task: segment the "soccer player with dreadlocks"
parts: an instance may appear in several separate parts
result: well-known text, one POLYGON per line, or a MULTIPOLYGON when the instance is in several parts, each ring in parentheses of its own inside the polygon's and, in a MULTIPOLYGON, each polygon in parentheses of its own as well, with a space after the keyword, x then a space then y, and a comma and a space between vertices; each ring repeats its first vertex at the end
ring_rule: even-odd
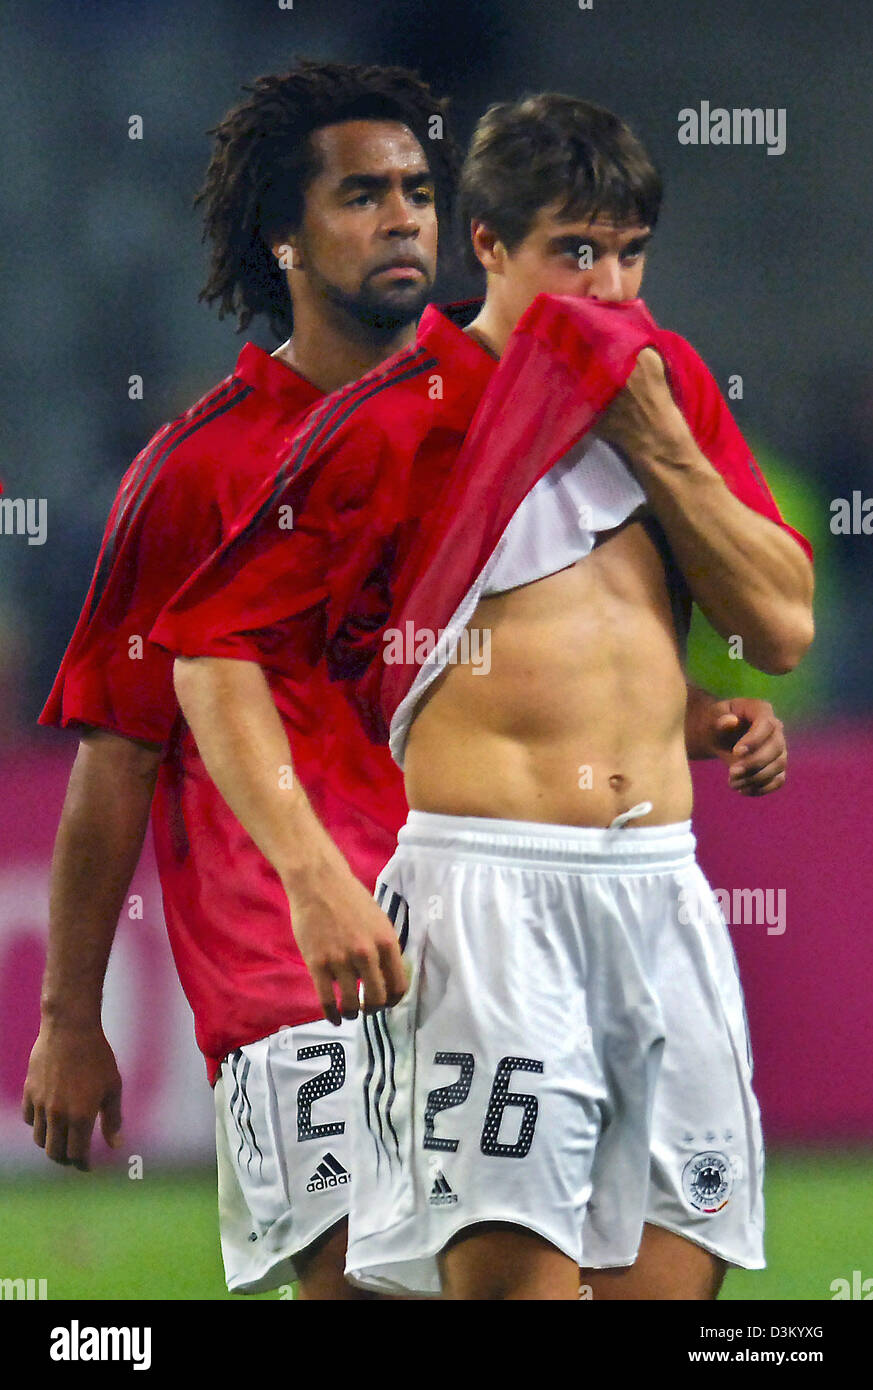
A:
MULTIPOLYGON (((109 517, 92 586, 40 722, 79 729, 80 742, 60 822, 52 870, 49 940, 40 1031, 31 1056, 22 1107, 36 1142, 57 1162, 87 1169, 92 1131, 99 1112, 106 1142, 120 1144, 121 1079, 101 1022, 102 987, 115 930, 151 815, 169 937, 216 1097, 221 1238, 228 1288, 251 1293, 298 1278, 300 1298, 361 1298, 342 1278, 348 1205, 346 1035, 355 1025, 331 1029, 289 928, 288 902, 278 877, 236 820, 207 775, 173 693, 172 656, 149 642, 134 660, 129 638, 148 633, 164 604, 221 540, 248 498, 282 461, 297 423, 325 396, 411 344, 435 274, 438 214, 450 211, 457 161, 442 102, 405 69, 303 61, 286 74, 259 77, 215 130, 212 157, 199 195, 212 262, 201 298, 236 316, 241 331, 259 314, 287 341, 271 355, 246 342, 232 374, 152 438, 125 474, 109 517)), ((406 812, 402 781, 386 750, 370 745, 333 689, 316 675, 304 687, 278 676, 271 687, 294 753, 295 770, 357 875, 371 888, 406 812), (365 794, 374 782, 382 789, 378 807, 365 794)))

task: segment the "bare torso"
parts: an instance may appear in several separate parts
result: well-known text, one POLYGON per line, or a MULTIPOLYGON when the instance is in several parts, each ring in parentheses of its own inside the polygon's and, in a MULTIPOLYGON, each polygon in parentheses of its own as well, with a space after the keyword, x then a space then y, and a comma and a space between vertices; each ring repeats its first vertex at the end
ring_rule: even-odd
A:
POLYGON ((431 812, 587 826, 608 826, 617 814, 650 800, 654 809, 631 824, 670 824, 689 818, 692 796, 684 733, 686 687, 662 558, 642 523, 635 520, 607 538, 589 555, 558 573, 480 601, 468 627, 491 631, 491 667, 486 675, 469 663, 448 666, 432 685, 419 706, 409 734, 405 758, 407 797, 412 808, 431 812))

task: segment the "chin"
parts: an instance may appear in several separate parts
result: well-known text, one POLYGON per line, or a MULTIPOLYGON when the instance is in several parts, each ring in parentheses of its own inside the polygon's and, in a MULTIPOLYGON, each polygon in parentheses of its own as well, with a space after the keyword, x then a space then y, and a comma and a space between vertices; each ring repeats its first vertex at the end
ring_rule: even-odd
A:
POLYGON ((381 295, 376 299, 367 299, 357 304, 356 313, 361 322, 373 327, 387 330, 401 328, 418 319, 428 301, 430 287, 423 289, 417 285, 406 290, 401 289, 381 295))

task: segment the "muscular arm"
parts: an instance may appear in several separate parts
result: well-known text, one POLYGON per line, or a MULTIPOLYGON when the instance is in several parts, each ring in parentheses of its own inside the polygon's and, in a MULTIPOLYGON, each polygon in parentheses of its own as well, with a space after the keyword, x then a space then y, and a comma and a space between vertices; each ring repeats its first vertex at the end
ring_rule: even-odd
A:
POLYGON ((812 641, 812 567, 798 544, 774 522, 738 501, 698 447, 684 418, 671 396, 659 355, 646 348, 623 391, 597 424, 597 434, 622 450, 629 459, 666 534, 677 563, 696 602, 722 637, 742 636, 745 658, 760 670, 780 675, 794 668, 812 641))
POLYGON ((86 1169, 93 1125, 100 1112, 105 1140, 112 1145, 120 1127, 121 1082, 112 1051, 102 1031, 101 1009, 104 978, 120 912, 142 849, 162 750, 96 729, 82 737, 70 779, 55 844, 51 870, 48 949, 41 996, 41 1027, 31 1055, 23 1098, 23 1118, 34 1127, 34 1140, 56 1161, 86 1169))
POLYGON ((364 982, 364 1007, 369 1010, 398 1002, 406 986, 397 940, 389 921, 350 870, 348 864, 319 821, 293 772, 290 746, 262 669, 253 662, 221 658, 178 658, 175 665, 176 692, 207 770, 227 803, 278 874, 289 897, 295 937, 321 999, 326 1017, 335 1024, 358 1013, 358 978, 364 982), (337 1007, 333 982, 340 986, 341 1006, 337 1007))

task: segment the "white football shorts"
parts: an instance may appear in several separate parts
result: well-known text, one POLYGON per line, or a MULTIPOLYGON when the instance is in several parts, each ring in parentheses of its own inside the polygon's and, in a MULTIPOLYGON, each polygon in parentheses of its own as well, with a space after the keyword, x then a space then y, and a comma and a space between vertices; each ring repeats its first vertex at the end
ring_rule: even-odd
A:
POLYGON ((510 1222, 537 1232, 585 1268, 623 1267, 634 1263, 645 1221, 667 1228, 740 1267, 763 1268, 763 1148, 742 994, 732 945, 716 901, 697 863, 691 824, 595 829, 411 812, 377 885, 376 897, 396 927, 410 974, 411 986, 399 1005, 366 1018, 358 1040, 358 1078, 363 1104, 352 1107, 352 1161, 354 1169, 346 1274, 362 1287, 390 1293, 439 1293, 438 1251, 461 1229, 483 1222, 510 1222))
POLYGON ((254 1293, 289 1284, 298 1277, 293 1258, 348 1215, 352 1170, 349 1158, 349 1114, 357 1021, 345 1021, 337 1028, 323 1021, 282 1029, 268 1037, 235 1050, 224 1059, 215 1087, 220 1239, 227 1286, 234 1293, 254 1293))

